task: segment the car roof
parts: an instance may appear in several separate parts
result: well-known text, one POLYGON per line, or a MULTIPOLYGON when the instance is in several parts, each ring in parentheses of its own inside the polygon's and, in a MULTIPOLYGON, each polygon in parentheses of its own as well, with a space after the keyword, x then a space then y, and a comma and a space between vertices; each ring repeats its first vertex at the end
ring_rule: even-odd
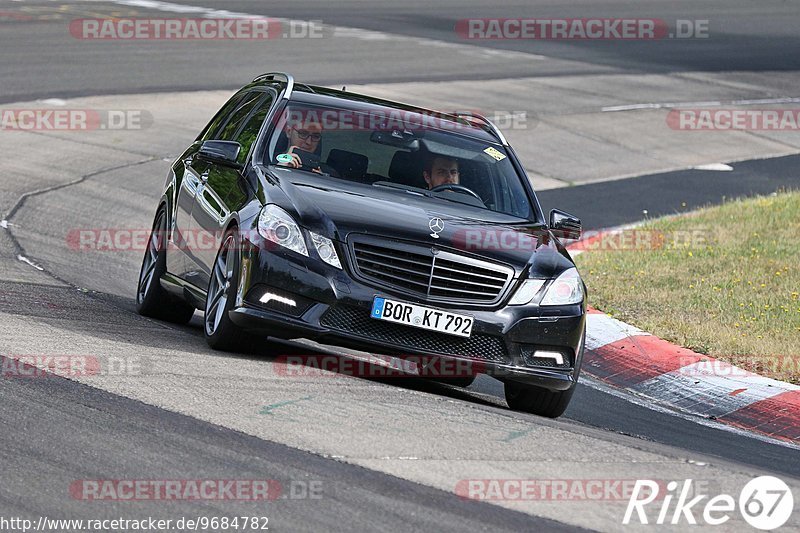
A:
MULTIPOLYGON (((416 113, 428 117, 434 117, 446 130, 453 131, 480 141, 495 144, 506 144, 505 140, 494 127, 489 125, 452 114, 403 103, 333 88, 295 82, 292 78, 291 83, 292 87, 289 102, 317 105, 325 107, 341 108, 365 113, 385 111, 386 107, 409 113, 416 113), (452 129, 447 125, 452 124, 452 129)), ((289 84, 279 79, 261 79, 271 75, 266 75, 255 79, 251 85, 262 85, 268 83, 282 82, 287 85, 289 84)))

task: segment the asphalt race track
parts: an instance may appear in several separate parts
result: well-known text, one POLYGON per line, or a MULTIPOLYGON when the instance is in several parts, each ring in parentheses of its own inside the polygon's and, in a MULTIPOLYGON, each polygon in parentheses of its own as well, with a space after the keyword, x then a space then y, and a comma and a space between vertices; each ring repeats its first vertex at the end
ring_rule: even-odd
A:
MULTIPOLYGON (((137 316, 133 301, 141 252, 75 252, 67 235, 80 228, 148 228, 168 166, 231 92, 262 72, 286 69, 304 81, 405 95, 401 100, 435 102, 456 82, 481 82, 477 96, 464 91, 449 98, 492 107, 491 79, 500 79, 514 97, 506 109, 536 109, 537 103, 525 99, 525 79, 570 85, 564 108, 543 117, 534 130, 514 133, 533 143, 562 116, 580 113, 587 131, 609 119, 603 105, 705 100, 702 88, 714 99, 799 97, 800 11, 790 1, 572 2, 445 0, 440 2, 284 1, 68 2, 0 1, 0 105, 15 107, 58 105, 147 110, 156 120, 147 131, 112 132, 0 132, 0 358, 4 369, 19 355, 91 357, 104 368, 117 363, 122 371, 66 379, 52 375, 34 379, 0 377, 0 518, 191 518, 215 516, 265 516, 277 531, 500 531, 619 530, 627 499, 469 501, 459 496, 459 486, 469 479, 622 480, 695 480, 711 494, 738 494, 745 482, 764 473, 779 476, 800 496, 800 449, 648 405, 638 398, 585 378, 564 416, 554 421, 508 410, 499 381, 482 375, 468 390, 419 379, 364 379, 339 376, 286 376, 275 361, 279 355, 318 353, 301 342, 268 342, 244 354, 224 354, 207 348, 198 312, 186 328, 137 316), (200 16, 180 14, 182 5, 298 20, 322 20, 326 39, 277 39, 268 43, 83 42, 70 36, 69 23, 76 18, 200 16), (452 29, 464 17, 594 17, 709 19, 711 38, 631 42, 463 41, 452 29), (74 494, 75 482, 105 479, 128 480, 271 479, 284 488, 276 501, 88 501, 74 494), (648 90, 612 80, 654 76, 648 90), (600 80, 606 85, 590 90, 582 79, 600 80), (683 98, 680 88, 691 81, 694 93, 683 98), (585 97, 588 108, 566 109, 585 97)), ((539 196, 544 209, 561 208, 579 215, 588 229, 609 228, 743 196, 800 188, 798 133, 740 135, 733 142, 752 147, 747 157, 730 157, 724 142, 677 139, 674 147, 637 149, 638 160, 599 155, 596 169, 572 160, 570 152, 586 152, 581 140, 598 150, 630 150, 640 133, 619 128, 617 140, 564 127, 553 141, 563 154, 539 166, 535 145, 517 149, 545 186, 539 196), (724 162, 734 167, 727 173, 690 166, 724 162), (681 159, 685 144, 698 145, 689 163, 681 159)), ((645 121, 647 110, 634 109, 628 125, 645 121)), ((726 530, 750 531, 739 515, 726 530)), ((787 527, 800 527, 796 510, 787 527)))
POLYGON ((791 3, 772 0, 755 3, 746 0, 685 2, 678 5, 667 0, 649 0, 645 2, 596 2, 585 0, 566 3, 531 1, 506 1, 488 4, 477 0, 446 0, 434 3, 418 0, 399 3, 382 1, 368 4, 358 0, 335 2, 278 0, 269 2, 232 0, 223 2, 172 2, 275 17, 322 21, 334 25, 461 44, 465 42, 452 31, 457 19, 469 17, 651 17, 672 21, 680 19, 708 19, 715 38, 706 40, 617 42, 587 43, 514 40, 481 42, 480 47, 546 56, 558 60, 544 65, 516 54, 514 64, 508 66, 500 53, 493 62, 472 61, 468 56, 455 63, 442 63, 434 56, 418 57, 416 49, 373 40, 367 51, 348 49, 349 61, 335 60, 341 50, 317 46, 311 41, 276 46, 276 52, 254 55, 226 55, 230 47, 215 43, 198 54, 184 46, 167 43, 126 46, 121 50, 106 42, 88 52, 81 42, 65 41, 61 32, 46 31, 41 26, 83 17, 108 15, 135 16, 148 10, 124 2, 95 5, 77 2, 57 19, 47 1, 28 1, 29 16, 43 19, 33 23, 36 38, 30 35, 31 23, 5 27, 3 38, 11 42, 27 36, 24 47, 4 47, 2 102, 52 96, 54 88, 62 96, 150 91, 239 88, 238 80, 252 77, 252 72, 287 69, 309 82, 334 84, 391 81, 477 79, 494 76, 567 75, 589 71, 633 72, 700 71, 791 71, 800 67, 796 51, 800 43, 796 31, 797 10, 791 3), (224 69, 194 70, 197 65, 224 65, 224 69), (370 52, 381 49, 381 59, 370 59, 370 52))

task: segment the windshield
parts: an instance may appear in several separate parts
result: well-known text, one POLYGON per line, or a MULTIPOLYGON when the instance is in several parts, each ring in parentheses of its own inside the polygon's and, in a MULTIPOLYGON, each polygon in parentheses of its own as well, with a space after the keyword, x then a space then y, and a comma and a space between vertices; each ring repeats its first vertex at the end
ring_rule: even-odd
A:
POLYGON ((483 132, 471 125, 392 108, 377 108, 382 111, 361 112, 302 104, 289 104, 282 113, 268 148, 268 159, 271 164, 317 173, 324 179, 343 180, 379 187, 405 194, 409 191, 424 195, 436 202, 457 202, 529 220, 536 218, 525 189, 504 147, 498 143, 471 138, 464 134, 483 132))

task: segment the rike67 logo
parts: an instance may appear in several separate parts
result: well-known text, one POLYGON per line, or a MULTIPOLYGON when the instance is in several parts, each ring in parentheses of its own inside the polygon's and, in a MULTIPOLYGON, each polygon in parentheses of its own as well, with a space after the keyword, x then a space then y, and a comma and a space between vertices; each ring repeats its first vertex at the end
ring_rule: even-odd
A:
MULTIPOLYGON (((648 524, 653 518, 653 511, 658 510, 658 514, 653 523, 661 525, 666 524, 698 524, 698 518, 707 525, 722 525, 729 521, 737 506, 737 502, 732 495, 722 494, 712 497, 702 494, 693 497, 692 480, 687 478, 681 486, 676 480, 666 484, 666 494, 659 494, 663 484, 650 480, 637 480, 630 498, 622 523, 628 525, 634 517, 642 524, 648 524), (649 516, 645 508, 656 500, 649 516)), ((773 530, 785 524, 791 516, 793 508, 793 495, 787 484, 780 479, 772 476, 761 476, 748 482, 740 492, 738 500, 738 511, 749 525, 760 530, 773 530)))

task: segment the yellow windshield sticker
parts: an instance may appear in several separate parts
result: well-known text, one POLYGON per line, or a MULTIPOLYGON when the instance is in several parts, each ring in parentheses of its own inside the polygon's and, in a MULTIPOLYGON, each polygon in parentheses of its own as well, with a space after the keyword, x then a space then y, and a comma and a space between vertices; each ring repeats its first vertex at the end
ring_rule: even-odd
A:
POLYGON ((484 150, 484 154, 485 153, 497 161, 501 161, 506 158, 506 155, 496 149, 492 147, 489 147, 484 150))

